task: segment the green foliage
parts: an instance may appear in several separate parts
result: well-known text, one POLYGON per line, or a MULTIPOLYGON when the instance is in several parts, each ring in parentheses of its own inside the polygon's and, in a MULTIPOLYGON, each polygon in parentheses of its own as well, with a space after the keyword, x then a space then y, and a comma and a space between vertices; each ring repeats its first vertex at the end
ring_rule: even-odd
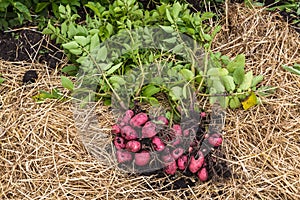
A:
POLYGON ((0 86, 5 80, 5 79, 1 77, 2 75, 0 73, 0 86))
POLYGON ((238 55, 232 60, 225 56, 223 56, 219 53, 211 53, 210 58, 211 56, 210 67, 207 73, 208 76, 207 83, 209 90, 210 91, 206 91, 210 94, 210 102, 214 103, 218 101, 222 106, 226 107, 228 106, 233 109, 238 108, 243 104, 244 109, 249 108, 249 103, 254 105, 258 103, 256 93, 262 95, 267 95, 270 91, 266 88, 261 87, 257 89, 257 85, 263 80, 263 75, 254 76, 252 71, 245 72, 245 55, 243 54, 238 55), (249 96, 252 96, 251 100, 255 102, 249 102, 249 96), (262 93, 263 90, 266 93, 262 93))
POLYGON ((283 65, 282 67, 286 70, 292 73, 300 76, 300 64, 295 63, 294 65, 290 67, 288 66, 283 65))
POLYGON ((0 30, 2 29, 6 29, 10 26, 15 26, 24 22, 24 20, 28 20, 31 21, 32 19, 30 12, 28 8, 32 5, 30 2, 24 1, 0 0, 0 30))

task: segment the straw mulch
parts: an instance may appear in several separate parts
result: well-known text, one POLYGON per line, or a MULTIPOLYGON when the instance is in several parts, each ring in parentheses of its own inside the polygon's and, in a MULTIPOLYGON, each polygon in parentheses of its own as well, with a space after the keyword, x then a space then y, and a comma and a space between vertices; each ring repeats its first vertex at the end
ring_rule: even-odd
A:
MULTIPOLYGON (((300 37, 287 24, 277 19, 279 15, 256 9, 251 10, 240 6, 229 7, 228 18, 228 24, 224 24, 222 32, 218 35, 214 43, 214 49, 230 56, 235 56, 240 53, 245 53, 247 60, 246 68, 253 71, 257 74, 263 74, 265 79, 262 85, 270 85, 279 87, 272 96, 262 99, 263 104, 252 108, 248 111, 238 110, 228 110, 226 120, 223 151, 227 156, 227 160, 235 176, 227 180, 220 180, 216 182, 199 183, 195 187, 182 190, 161 192, 153 189, 148 189, 144 186, 151 181, 151 177, 129 177, 121 173, 113 166, 96 159, 88 153, 84 147, 76 130, 73 114, 73 105, 71 101, 48 100, 44 103, 38 104, 31 98, 41 90, 49 91, 56 87, 60 88, 63 94, 68 95, 68 91, 62 90, 58 71, 47 71, 43 65, 35 64, 0 62, 0 72, 6 80, 0 87, 0 143, 1 147, 0 156, 0 199, 208 199, 212 197, 216 199, 300 199, 300 77, 285 71, 281 68, 282 64, 300 63, 300 37), (27 69, 37 69, 39 76, 37 82, 29 85, 22 85, 22 77, 27 69)), ((98 111, 101 115, 101 121, 109 124, 111 119, 106 107, 98 106, 98 111)))

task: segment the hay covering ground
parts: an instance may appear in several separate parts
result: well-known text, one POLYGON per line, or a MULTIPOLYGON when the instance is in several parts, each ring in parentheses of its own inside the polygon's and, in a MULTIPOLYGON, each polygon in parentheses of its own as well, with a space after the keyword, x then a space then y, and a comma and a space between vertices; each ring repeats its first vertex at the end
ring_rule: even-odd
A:
MULTIPOLYGON (((49 91, 55 87, 61 87, 58 71, 46 71, 44 65, 34 64, 0 62, 0 72, 6 80, 0 87, 0 143, 1 147, 0 156, 0 199, 183 199, 208 199, 213 196, 218 199, 300 199, 300 77, 285 71, 281 68, 282 64, 300 63, 300 37, 285 23, 278 20, 279 15, 270 13, 257 9, 252 10, 235 5, 228 10, 228 23, 224 23, 223 29, 214 42, 214 50, 232 56, 242 53, 246 55, 247 62, 246 66, 247 70, 252 70, 257 74, 263 74, 265 79, 262 85, 270 85, 278 87, 275 94, 267 98, 262 99, 264 104, 254 107, 247 111, 239 110, 228 110, 226 121, 223 150, 226 154, 229 165, 237 177, 217 182, 198 183, 196 187, 183 190, 162 192, 145 188, 145 183, 151 183, 151 177, 141 177, 129 178, 121 173, 113 166, 107 167, 106 163, 99 162, 86 151, 77 134, 73 117, 73 105, 71 101, 60 102, 56 100, 50 100, 39 105, 31 98, 41 90, 49 91), (37 69, 39 76, 37 83, 29 85, 22 85, 22 77, 27 69, 37 69)), ((106 107, 98 107, 102 122, 107 124, 111 123, 109 113, 106 107)), ((60 89, 67 95, 67 91, 60 89)))

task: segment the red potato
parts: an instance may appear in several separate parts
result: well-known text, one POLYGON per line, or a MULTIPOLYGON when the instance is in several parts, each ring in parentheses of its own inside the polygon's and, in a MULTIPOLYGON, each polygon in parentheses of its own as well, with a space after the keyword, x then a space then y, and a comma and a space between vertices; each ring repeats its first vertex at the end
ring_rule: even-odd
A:
POLYGON ((162 151, 165 149, 165 145, 159 137, 156 136, 152 138, 152 143, 155 151, 161 152, 162 151))
POLYGON ((129 140, 126 144, 126 149, 131 152, 138 152, 141 148, 141 143, 139 141, 131 140, 130 142, 129 140))
POLYGON ((182 156, 178 158, 177 163, 178 168, 181 170, 185 170, 188 164, 188 159, 187 155, 182 155, 182 156))
POLYGON ((156 120, 160 122, 165 125, 168 125, 169 123, 169 122, 167 118, 163 116, 159 116, 159 118, 158 116, 156 120))
POLYGON ((170 175, 174 175, 176 173, 177 167, 176 161, 174 161, 172 162, 166 166, 164 170, 166 174, 170 175))
POLYGON ((115 145, 116 149, 121 150, 119 149, 124 149, 126 145, 125 142, 124 138, 117 136, 116 136, 113 141, 114 145, 115 145))
POLYGON ((175 160, 172 156, 171 154, 164 154, 166 155, 162 155, 161 158, 163 162, 164 165, 166 166, 175 161, 175 160))
POLYGON ((198 153, 198 159, 197 159, 192 155, 190 158, 189 170, 193 173, 196 173, 202 166, 204 162, 204 156, 202 152, 200 150, 198 153))
POLYGON ((139 127, 143 125, 148 121, 148 117, 146 113, 138 113, 138 114, 132 117, 130 121, 130 125, 134 126, 135 127, 139 127))
POLYGON ((118 163, 123 163, 128 162, 132 160, 132 156, 131 153, 125 150, 117 150, 116 154, 118 163))
POLYGON ((201 112, 200 115, 201 118, 205 118, 207 116, 206 112, 201 112))
POLYGON ((143 126, 142 131, 142 138, 151 138, 155 136, 157 134, 156 129, 156 124, 152 123, 154 122, 149 121, 143 126))
POLYGON ((207 168, 204 167, 202 168, 198 171, 197 175, 199 179, 199 180, 203 182, 208 180, 208 173, 207 168))
POLYGON ((143 150, 143 151, 139 153, 135 153, 135 164, 138 166, 143 166, 147 165, 150 161, 151 157, 149 152, 145 150, 143 150))
POLYGON ((121 128, 121 133, 122 137, 126 139, 127 140, 134 140, 138 138, 138 135, 136 131, 130 126, 125 126, 121 128))
POLYGON ((180 125, 178 124, 174 124, 172 128, 174 132, 175 136, 182 136, 182 129, 180 125))
POLYGON ((112 127, 111 133, 114 134, 119 134, 121 131, 121 129, 118 124, 114 124, 112 127))
POLYGON ((172 146, 176 146, 180 144, 182 143, 180 142, 182 142, 180 137, 173 139, 172 144, 171 142, 172 146))
POLYGON ((123 116, 123 117, 119 119, 119 124, 124 125, 122 126, 129 124, 129 122, 134 115, 134 112, 131 110, 127 110, 123 116))
POLYGON ((216 133, 213 134, 208 137, 208 140, 209 144, 210 144, 215 147, 217 147, 221 145, 223 140, 221 135, 216 133))
POLYGON ((184 151, 184 149, 180 147, 179 147, 175 149, 174 149, 171 154, 174 159, 176 160, 181 156, 183 155, 184 151))

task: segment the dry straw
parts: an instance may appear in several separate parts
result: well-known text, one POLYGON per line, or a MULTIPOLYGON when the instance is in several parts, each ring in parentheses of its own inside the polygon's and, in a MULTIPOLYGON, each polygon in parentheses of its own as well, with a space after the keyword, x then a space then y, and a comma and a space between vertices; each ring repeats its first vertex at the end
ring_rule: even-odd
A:
MULTIPOLYGON (((285 71, 281 68, 282 64, 300 63, 300 38, 286 23, 279 20, 279 15, 266 12, 260 9, 250 9, 235 5, 228 8, 228 17, 222 31, 218 35, 214 42, 214 50, 233 57, 241 53, 245 53, 247 61, 246 68, 266 77, 262 85, 270 85, 278 87, 274 95, 262 99, 263 104, 246 111, 240 110, 228 110, 227 114, 223 150, 227 156, 227 160, 235 177, 228 180, 221 180, 217 182, 199 183, 193 188, 162 192, 151 188, 152 177, 143 177, 127 176, 106 163, 97 160, 86 151, 76 131, 73 115, 73 105, 71 101, 48 100, 44 103, 38 104, 31 98, 41 90, 49 91, 53 88, 61 86, 58 71, 47 71, 44 65, 33 64, 0 62, 0 72, 6 80, 0 87, 0 143, 1 147, 0 156, 0 199, 211 199, 300 199, 300 77, 285 71), (37 70, 39 77, 36 83, 28 85, 22 85, 22 76, 28 68, 37 70)), ((113 121, 106 106, 97 105, 97 111, 102 127, 109 127, 113 121)), ((69 93, 61 88, 64 94, 69 93)))

